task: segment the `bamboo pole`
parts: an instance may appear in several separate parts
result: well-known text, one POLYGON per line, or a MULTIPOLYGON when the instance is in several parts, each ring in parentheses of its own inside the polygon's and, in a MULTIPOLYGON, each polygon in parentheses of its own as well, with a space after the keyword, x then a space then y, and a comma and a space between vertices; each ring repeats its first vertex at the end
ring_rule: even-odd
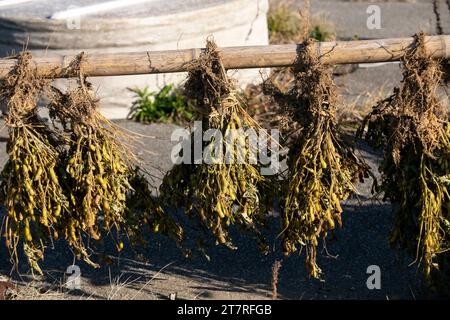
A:
MULTIPOLYGON (((92 54, 86 53, 82 71, 88 76, 113 76, 164 73, 182 72, 186 71, 190 62, 199 57, 203 49, 195 49, 104 54, 92 54)), ((414 38, 398 38, 396 39, 388 39, 355 41, 321 42, 315 44, 317 52, 322 56, 322 61, 327 64, 370 63, 397 61, 404 55, 406 49, 414 45, 414 38)), ((283 67, 292 65, 296 58, 297 52, 301 45, 289 44, 287 45, 250 46, 219 48, 226 69, 238 69, 276 67, 283 67)), ((33 62, 37 69, 38 74, 48 77, 68 77, 64 71, 75 58, 74 54, 52 57, 34 58, 33 62)), ((450 58, 450 34, 440 36, 427 36, 425 42, 427 52, 433 58, 450 58)), ((4 78, 11 68, 15 65, 17 60, 13 58, 0 59, 0 79, 4 78)))

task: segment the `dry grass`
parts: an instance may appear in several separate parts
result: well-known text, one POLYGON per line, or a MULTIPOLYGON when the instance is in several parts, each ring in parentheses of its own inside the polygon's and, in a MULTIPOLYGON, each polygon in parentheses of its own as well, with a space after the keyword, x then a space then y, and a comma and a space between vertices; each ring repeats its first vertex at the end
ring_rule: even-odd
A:
MULTIPOLYGON (((78 292, 72 291, 66 288, 63 279, 58 283, 50 284, 45 284, 37 279, 27 283, 13 284, 16 289, 8 291, 7 299, 12 300, 72 300, 76 299, 85 300, 99 299, 110 300, 134 300, 139 299, 140 293, 149 286, 149 284, 164 270, 165 266, 147 281, 143 284, 141 277, 134 277, 129 276, 125 278, 123 273, 113 278, 110 273, 109 282, 109 287, 105 288, 101 288, 101 293, 97 293, 95 290, 89 294, 85 294, 78 292)), ((157 299, 156 295, 152 293, 150 299, 157 299)))
POLYGON ((62 285, 60 285, 48 288, 44 288, 39 281, 34 281, 24 284, 20 284, 16 285, 17 290, 15 290, 13 294, 10 298, 12 300, 68 300, 67 289, 65 293, 62 285))
POLYGON ((373 107, 379 101, 383 100, 386 96, 386 91, 384 87, 380 87, 378 91, 372 92, 367 91, 367 92, 360 94, 355 98, 351 100, 344 105, 337 109, 337 121, 341 127, 351 130, 356 129, 367 115, 369 114, 373 107))

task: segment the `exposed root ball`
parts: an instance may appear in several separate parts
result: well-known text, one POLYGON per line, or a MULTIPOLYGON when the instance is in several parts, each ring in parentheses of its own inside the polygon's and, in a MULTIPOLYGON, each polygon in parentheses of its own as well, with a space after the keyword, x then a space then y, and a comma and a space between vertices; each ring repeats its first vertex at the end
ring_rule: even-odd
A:
POLYGON ((25 52, 19 56, 17 65, 1 84, 1 97, 7 101, 8 115, 5 122, 9 133, 7 148, 9 159, 1 174, 1 199, 8 211, 4 231, 7 245, 12 255, 13 261, 17 266, 18 258, 17 244, 23 242, 25 252, 32 270, 42 273, 37 261, 43 259, 45 245, 52 237, 58 238, 57 224, 63 211, 67 206, 67 201, 63 193, 57 173, 59 154, 57 150, 58 141, 37 115, 37 101, 40 94, 47 82, 37 77, 34 69, 30 63, 31 55, 25 52))
POLYGON ((395 221, 391 236, 392 246, 403 248, 416 257, 416 261, 423 262, 425 275, 430 276, 433 272, 450 266, 440 264, 439 260, 442 253, 450 248, 450 198, 448 193, 450 180, 450 127, 436 93, 442 75, 439 63, 429 58, 426 53, 424 43, 424 34, 418 34, 415 45, 403 59, 403 77, 402 86, 396 89, 390 97, 378 103, 367 117, 360 133, 367 127, 366 140, 375 147, 383 148, 385 155, 380 168, 383 176, 382 189, 385 193, 385 198, 396 204, 395 221))
POLYGON ((317 249, 319 238, 325 238, 328 232, 334 229, 336 225, 341 225, 341 217, 342 209, 339 201, 346 199, 350 193, 355 191, 353 181, 358 178, 361 180, 368 176, 368 166, 356 157, 352 149, 343 142, 339 137, 335 122, 337 98, 336 89, 331 76, 331 71, 326 69, 320 62, 314 50, 313 41, 309 40, 305 44, 305 48, 299 53, 298 62, 294 67, 295 83, 288 93, 282 93, 269 83, 265 84, 267 92, 271 92, 274 98, 291 118, 300 124, 301 130, 300 136, 289 153, 289 175, 284 194, 286 194, 284 206, 282 239, 284 254, 289 254, 296 251, 298 246, 306 247, 306 263, 309 274, 314 277, 320 277, 321 271, 316 262, 317 249))
MULTIPOLYGON (((184 208, 189 215, 197 215, 204 226, 212 231, 216 238, 218 243, 231 246, 231 240, 227 230, 229 224, 235 224, 254 231, 258 237, 263 250, 267 250, 259 229, 264 223, 266 213, 272 204, 274 188, 269 187, 272 178, 261 176, 259 164, 253 164, 248 161, 251 150, 248 143, 248 139, 241 135, 228 140, 233 131, 239 129, 245 130, 251 128, 258 130, 259 126, 245 111, 232 82, 227 76, 214 42, 208 41, 207 48, 198 61, 191 66, 188 79, 185 86, 187 97, 195 102, 197 109, 202 116, 203 130, 218 129, 224 138, 222 145, 223 154, 230 153, 234 162, 224 163, 222 157, 218 156, 219 161, 212 164, 184 164, 176 165, 165 175, 161 191, 161 197, 175 206, 184 208), (237 150, 241 150, 242 162, 237 161, 239 156, 237 150)), ((216 156, 211 152, 212 159, 216 156)))

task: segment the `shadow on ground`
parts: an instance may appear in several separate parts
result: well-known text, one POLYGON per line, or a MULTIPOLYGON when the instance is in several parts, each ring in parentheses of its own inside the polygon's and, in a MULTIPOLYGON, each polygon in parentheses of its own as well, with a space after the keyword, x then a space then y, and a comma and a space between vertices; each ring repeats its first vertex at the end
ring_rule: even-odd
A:
MULTIPOLYGON (((415 266, 407 267, 410 261, 389 248, 387 241, 391 216, 390 206, 382 204, 366 204, 357 205, 349 204, 345 208, 344 228, 338 231, 326 244, 328 255, 324 250, 319 258, 319 263, 324 273, 324 282, 307 278, 304 263, 304 255, 296 255, 286 258, 277 253, 272 252, 265 256, 259 254, 256 243, 248 237, 235 234, 234 239, 240 250, 233 251, 223 247, 213 246, 207 249, 211 262, 196 253, 192 259, 184 258, 181 250, 168 240, 160 239, 159 245, 155 245, 138 254, 129 250, 117 255, 112 248, 99 248, 112 257, 112 264, 108 265, 104 263, 100 269, 93 269, 83 263, 79 263, 83 278, 83 290, 70 292, 69 295, 97 298, 112 298, 115 283, 125 285, 128 298, 166 298, 171 292, 177 292, 179 297, 188 299, 229 298, 262 299, 270 297, 271 267, 276 258, 282 261, 282 267, 280 271, 278 292, 280 298, 291 299, 412 299, 425 297, 415 266), (369 276, 366 272, 369 265, 378 265, 381 270, 382 290, 369 290, 365 284, 369 276)), ((44 282, 48 287, 63 282, 65 268, 73 263, 73 256, 64 244, 58 243, 54 250, 49 249, 42 265, 47 274, 44 282)), ((273 230, 269 232, 275 252, 280 252, 279 241, 274 239, 279 221, 274 218, 273 230)), ((0 272, 4 274, 10 271, 12 265, 3 259, 0 264, 0 272)), ((0 256, 7 257, 4 246, 0 246, 0 256)), ((22 265, 21 273, 27 273, 26 268, 22 265)), ((191 229, 190 236, 194 235, 195 231, 191 229)), ((14 278, 19 280, 16 272, 14 278)))

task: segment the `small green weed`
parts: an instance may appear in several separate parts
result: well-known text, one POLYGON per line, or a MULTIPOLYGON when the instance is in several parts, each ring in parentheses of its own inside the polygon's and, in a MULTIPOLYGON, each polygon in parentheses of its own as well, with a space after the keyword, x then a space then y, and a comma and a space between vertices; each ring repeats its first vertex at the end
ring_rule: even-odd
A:
POLYGON ((182 124, 190 121, 193 117, 193 109, 179 89, 175 88, 171 83, 162 88, 159 92, 152 92, 147 87, 143 89, 137 88, 129 90, 133 91, 137 96, 137 98, 133 103, 128 118, 142 123, 161 122, 172 122, 182 124))

